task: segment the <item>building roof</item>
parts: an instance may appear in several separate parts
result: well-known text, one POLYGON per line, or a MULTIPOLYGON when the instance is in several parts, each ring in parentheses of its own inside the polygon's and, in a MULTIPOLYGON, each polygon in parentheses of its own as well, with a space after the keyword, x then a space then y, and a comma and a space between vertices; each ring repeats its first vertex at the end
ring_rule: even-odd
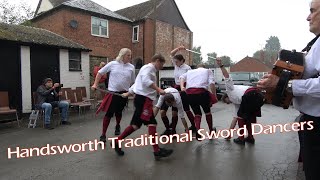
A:
POLYGON ((162 4, 164 0, 151 0, 138 4, 122 9, 115 11, 117 13, 129 18, 130 19, 134 21, 136 21, 147 18, 155 9, 156 8, 162 4))
POLYGON ((50 0, 51 4, 52 3, 57 6, 52 7, 54 8, 39 14, 34 18, 41 16, 46 13, 57 8, 60 8, 65 6, 81 10, 93 13, 95 13, 107 16, 113 18, 125 21, 133 22, 130 19, 114 12, 90 0, 71 0, 67 1, 63 0, 50 0))
POLYGON ((13 25, 2 23, 0 23, 0 40, 10 41, 15 42, 22 44, 35 44, 49 46, 53 46, 61 48, 74 49, 76 49, 86 51, 90 51, 90 49, 89 49, 84 46, 70 40, 59 35, 44 29, 36 28, 27 26, 17 25, 13 25))
POLYGON ((259 60, 255 58, 249 57, 247 56, 235 64, 230 67, 230 71, 233 72, 267 72, 271 71, 272 67, 271 69, 270 67, 259 60))

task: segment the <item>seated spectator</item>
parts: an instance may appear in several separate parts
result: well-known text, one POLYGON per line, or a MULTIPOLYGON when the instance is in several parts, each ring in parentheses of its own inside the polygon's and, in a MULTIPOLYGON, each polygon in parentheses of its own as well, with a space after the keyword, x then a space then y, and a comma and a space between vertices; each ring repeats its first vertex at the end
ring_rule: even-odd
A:
POLYGON ((61 109, 61 116, 62 120, 61 124, 64 125, 71 125, 71 123, 67 121, 67 114, 69 106, 69 103, 65 101, 60 101, 59 98, 60 93, 58 94, 56 90, 58 88, 62 86, 58 83, 54 83, 53 85, 53 82, 51 78, 48 78, 44 79, 43 84, 38 87, 37 90, 37 99, 36 106, 40 108, 44 109, 45 113, 44 115, 45 117, 45 128, 50 130, 55 128, 50 126, 50 122, 51 112, 53 108, 58 107, 61 109))

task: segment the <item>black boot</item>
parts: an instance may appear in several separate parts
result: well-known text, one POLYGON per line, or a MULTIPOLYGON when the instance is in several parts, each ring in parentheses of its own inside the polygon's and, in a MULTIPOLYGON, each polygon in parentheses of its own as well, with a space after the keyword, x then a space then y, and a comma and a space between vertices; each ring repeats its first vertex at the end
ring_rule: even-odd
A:
POLYGON ((242 145, 245 145, 245 140, 241 140, 240 138, 237 138, 233 140, 234 142, 234 143, 242 145))
POLYGON ((197 129, 196 131, 196 127, 192 126, 188 128, 190 129, 188 130, 192 130, 192 133, 196 133, 197 129))
POLYGON ((167 129, 160 135, 162 136, 163 135, 167 135, 168 136, 172 134, 172 130, 171 129, 167 129))
POLYGON ((160 160, 161 158, 170 156, 173 152, 173 150, 169 149, 159 148, 161 149, 157 152, 154 152, 155 161, 156 160, 160 160))
POLYGON ((102 141, 102 142, 106 143, 106 136, 105 135, 101 135, 100 137, 100 141, 102 141))
POLYGON ((253 138, 248 138, 248 137, 244 139, 246 143, 247 142, 253 144, 255 144, 255 139, 253 138))
MULTIPOLYGON (((123 156, 124 154, 124 150, 123 152, 116 141, 115 144, 115 149, 114 147, 116 154, 117 152, 118 156, 123 156)), ((112 148, 112 143, 110 143, 110 144, 112 148)))
POLYGON ((115 130, 115 135, 120 135, 120 128, 121 130, 120 125, 116 125, 115 130))

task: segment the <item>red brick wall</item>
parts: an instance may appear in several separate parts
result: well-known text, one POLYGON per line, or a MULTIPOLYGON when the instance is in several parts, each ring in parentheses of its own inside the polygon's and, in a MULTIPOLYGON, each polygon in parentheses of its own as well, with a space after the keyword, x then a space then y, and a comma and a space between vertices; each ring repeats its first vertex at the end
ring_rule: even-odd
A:
POLYGON ((111 19, 107 19, 109 24, 109 38, 99 37, 91 35, 91 15, 85 12, 71 9, 60 9, 50 15, 35 21, 35 25, 38 27, 43 28, 61 35, 65 37, 81 44, 92 50, 90 53, 91 56, 96 56, 107 57, 112 59, 116 57, 120 49, 126 47, 132 49, 132 24, 123 22, 111 19), (75 19, 78 23, 78 28, 74 29, 69 25, 70 20, 75 19))
MULTIPOLYGON (((143 46, 144 38, 143 34, 144 30, 144 23, 141 23, 136 25, 139 25, 139 33, 138 42, 134 42, 132 45, 132 57, 133 59, 137 57, 139 57, 143 58, 144 54, 143 53, 143 46)), ((132 42, 132 38, 131 36, 131 40, 132 42)), ((132 35, 132 32, 131 33, 132 35)))
POLYGON ((148 19, 145 21, 144 28, 144 63, 146 64, 150 62, 152 57, 155 53, 155 42, 154 44, 155 38, 155 21, 150 19, 148 19))

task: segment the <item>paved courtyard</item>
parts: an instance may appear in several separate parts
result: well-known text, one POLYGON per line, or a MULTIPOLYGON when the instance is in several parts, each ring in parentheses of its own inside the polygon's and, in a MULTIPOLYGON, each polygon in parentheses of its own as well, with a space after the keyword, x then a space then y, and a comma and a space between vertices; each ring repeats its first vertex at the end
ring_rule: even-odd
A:
MULTIPOLYGON (((83 116, 78 117, 77 113, 70 113, 71 126, 59 126, 50 131, 42 128, 42 122, 38 123, 37 129, 27 129, 27 119, 23 120, 23 126, 18 128, 16 123, 8 123, 0 124, 0 179, 93 179, 167 179, 182 179, 186 180, 193 179, 235 180, 284 179, 292 180, 304 179, 301 166, 297 161, 299 149, 297 132, 288 132, 256 135, 256 145, 250 145, 240 146, 231 141, 227 141, 222 138, 214 140, 206 140, 199 142, 194 139, 192 142, 167 144, 160 146, 174 149, 174 153, 169 157, 160 161, 154 161, 151 146, 124 148, 125 153, 124 157, 118 157, 110 146, 106 146, 105 151, 100 148, 96 151, 73 152, 53 155, 24 158, 16 158, 8 159, 8 149, 42 147, 49 145, 56 146, 85 143, 99 138, 101 131, 101 125, 102 113, 95 117, 92 109, 83 116)), ((292 108, 286 110, 266 104, 262 110, 262 117, 258 119, 258 123, 266 125, 292 123, 298 115, 297 111, 292 108)), ((227 129, 232 119, 233 105, 227 105, 220 102, 212 107, 214 125, 219 129, 227 129)), ((129 102, 129 108, 123 113, 122 130, 130 123, 133 110, 132 102, 129 102)), ((115 122, 113 117, 108 130, 107 137, 113 137, 115 122)), ((134 132, 131 138, 138 137, 142 134, 147 133, 147 128, 143 126, 139 131, 134 132)), ((164 126, 158 115, 158 132, 163 132, 164 126)), ((179 120, 177 132, 183 134, 183 126, 179 120)), ((203 117, 201 126, 207 129, 207 124, 203 117)))

